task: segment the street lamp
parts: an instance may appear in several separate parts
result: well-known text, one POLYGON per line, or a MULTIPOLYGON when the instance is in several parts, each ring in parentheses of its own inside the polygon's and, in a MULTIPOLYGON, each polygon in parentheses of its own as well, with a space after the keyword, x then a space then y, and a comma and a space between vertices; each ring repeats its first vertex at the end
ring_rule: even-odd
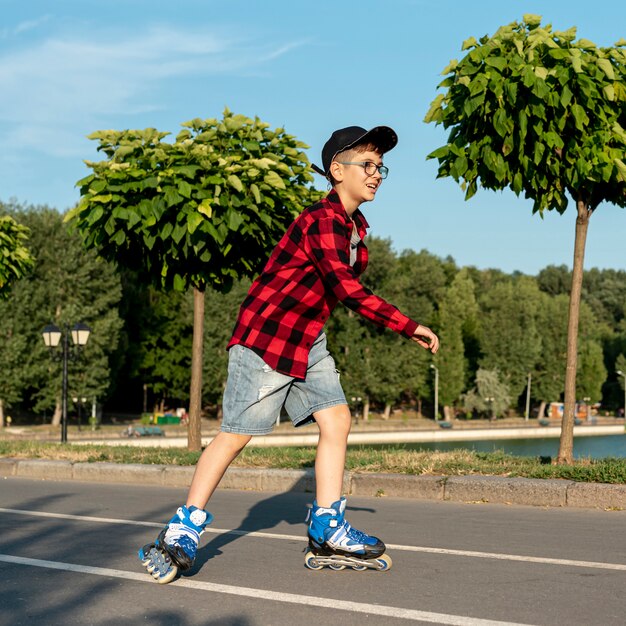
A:
POLYGON ((617 370, 617 374, 622 376, 623 378, 624 376, 624 412, 625 424, 626 422, 626 374, 624 374, 621 370, 617 370))
POLYGON ((435 374, 434 400, 434 415, 435 421, 438 421, 438 403, 439 381, 439 370, 434 364, 430 364, 430 368, 434 370, 435 374))
POLYGON ((69 339, 70 333, 76 350, 78 350, 87 343, 91 331, 87 325, 81 322, 76 324, 71 328, 66 324, 62 330, 54 324, 49 324, 42 330, 42 334, 45 345, 50 349, 51 358, 61 358, 63 366, 62 369, 63 374, 62 381, 62 410, 61 433, 61 443, 67 442, 67 408, 68 386, 68 360, 77 358, 78 352, 72 353, 69 339), (61 342, 63 338, 61 355, 56 355, 53 351, 61 342))

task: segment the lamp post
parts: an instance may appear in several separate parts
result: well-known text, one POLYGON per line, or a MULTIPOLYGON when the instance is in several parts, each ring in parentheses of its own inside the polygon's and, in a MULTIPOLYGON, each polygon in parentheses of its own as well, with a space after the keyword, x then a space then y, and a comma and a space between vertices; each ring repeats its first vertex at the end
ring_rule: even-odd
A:
POLYGON ((435 374, 434 400, 434 415, 435 421, 438 421, 438 403, 439 381, 439 370, 434 364, 430 364, 430 368, 434 370, 435 374))
POLYGON ((62 341, 62 351, 60 357, 62 360, 62 396, 61 441, 63 443, 67 442, 67 410, 68 388, 68 359, 77 358, 78 353, 70 353, 69 335, 71 334, 73 344, 77 350, 87 343, 91 330, 87 325, 81 322, 76 324, 71 328, 66 324, 62 330, 54 324, 49 324, 42 330, 42 334, 45 345, 49 348, 52 358, 58 358, 53 351, 62 341))
POLYGON ((624 374, 621 370, 617 370, 617 374, 622 376, 623 378, 624 376, 624 414, 625 424, 626 422, 626 374, 624 374))

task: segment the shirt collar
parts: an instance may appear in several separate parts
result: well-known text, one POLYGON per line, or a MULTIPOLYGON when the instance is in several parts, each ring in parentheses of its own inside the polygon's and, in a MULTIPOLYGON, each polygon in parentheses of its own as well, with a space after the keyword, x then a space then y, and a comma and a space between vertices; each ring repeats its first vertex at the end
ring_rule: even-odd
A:
POLYGON ((352 227, 351 221, 355 223, 360 234, 369 228, 369 224, 360 209, 356 209, 352 215, 351 220, 346 212, 336 191, 333 189, 328 194, 325 199, 332 209, 343 218, 347 226, 352 227))

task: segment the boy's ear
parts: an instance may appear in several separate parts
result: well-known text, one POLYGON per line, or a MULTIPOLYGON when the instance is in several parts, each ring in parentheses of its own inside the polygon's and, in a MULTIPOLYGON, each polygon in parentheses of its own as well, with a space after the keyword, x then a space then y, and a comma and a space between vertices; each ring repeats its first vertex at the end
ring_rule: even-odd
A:
POLYGON ((335 181, 340 182, 343 177, 343 168, 341 164, 336 161, 333 161, 330 166, 329 171, 330 174, 335 181))

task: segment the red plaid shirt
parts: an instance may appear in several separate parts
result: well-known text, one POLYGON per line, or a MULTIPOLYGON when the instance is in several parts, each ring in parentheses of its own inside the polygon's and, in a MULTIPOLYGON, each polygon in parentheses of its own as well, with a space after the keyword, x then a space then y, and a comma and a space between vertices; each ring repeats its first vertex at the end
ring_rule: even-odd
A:
POLYGON ((253 283, 241 307, 232 338, 227 346, 241 344, 253 350, 273 369, 298 379, 305 379, 310 348, 338 301, 364 317, 409 338, 414 334, 418 324, 403 314, 395 307, 362 286, 358 277, 365 270, 368 259, 367 246, 359 241, 355 266, 350 266, 350 241, 354 222, 362 240, 369 225, 359 209, 349 218, 336 192, 332 190, 326 198, 304 210, 288 229, 272 253, 263 271, 253 283))

